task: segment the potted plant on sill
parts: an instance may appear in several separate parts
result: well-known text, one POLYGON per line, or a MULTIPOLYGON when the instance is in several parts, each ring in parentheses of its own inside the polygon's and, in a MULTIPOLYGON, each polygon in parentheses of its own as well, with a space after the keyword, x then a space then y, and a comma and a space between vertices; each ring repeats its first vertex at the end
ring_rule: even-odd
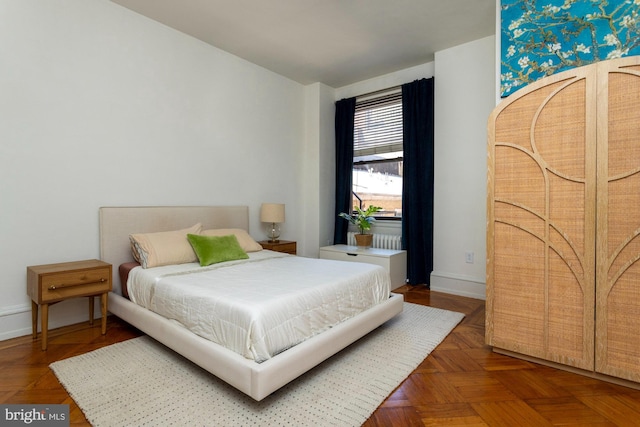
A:
POLYGON ((371 228, 372 224, 375 220, 374 214, 383 209, 380 207, 370 205, 365 211, 358 207, 354 207, 354 214, 340 213, 339 216, 347 220, 352 224, 358 227, 359 231, 355 236, 357 246, 362 247, 371 247, 373 238, 373 235, 367 233, 371 228))

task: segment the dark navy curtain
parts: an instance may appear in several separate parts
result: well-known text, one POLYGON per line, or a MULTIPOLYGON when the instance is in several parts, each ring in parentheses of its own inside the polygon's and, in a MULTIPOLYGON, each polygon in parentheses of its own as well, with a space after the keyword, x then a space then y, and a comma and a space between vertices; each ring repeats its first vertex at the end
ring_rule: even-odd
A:
POLYGON ((433 208, 434 172, 434 78, 417 80, 402 86, 403 130, 403 170, 402 235, 403 245, 407 252, 407 283, 413 285, 423 284, 430 286, 430 274, 433 269, 433 208))
POLYGON ((354 122, 356 98, 338 100, 336 103, 335 126, 336 144, 336 178, 335 201, 335 212, 334 219, 335 223, 334 234, 334 244, 347 244, 348 221, 337 216, 342 212, 350 213, 353 209, 352 202, 352 181, 354 138, 354 122))

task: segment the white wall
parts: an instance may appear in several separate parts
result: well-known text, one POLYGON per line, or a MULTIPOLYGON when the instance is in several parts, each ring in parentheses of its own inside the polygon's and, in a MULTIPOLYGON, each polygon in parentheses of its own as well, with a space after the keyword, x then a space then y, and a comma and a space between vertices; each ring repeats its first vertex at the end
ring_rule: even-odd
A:
MULTIPOLYGON (((30 304, 25 287, 26 266, 99 257, 98 207, 108 205, 249 205, 251 217, 251 234, 258 240, 264 238, 258 216, 261 202, 285 202, 287 222, 283 225, 283 238, 295 239, 301 232, 299 210, 302 184, 296 164, 301 156, 304 137, 305 88, 299 84, 152 21, 106 0, 22 0, 0 2, 0 234, 0 294, 0 340, 31 333, 30 304)), ((51 328, 88 319, 85 299, 60 303, 50 307, 51 328)))
MULTIPOLYGON (((495 104, 495 37, 491 36, 436 53, 434 62, 365 81, 336 90, 336 99, 351 97, 409 82, 421 78, 435 77, 435 154, 434 227, 434 270, 431 276, 431 289, 481 299, 485 299, 486 240, 486 126, 488 117, 495 104), (465 252, 473 252, 473 263, 466 263, 465 252)), ((399 229, 380 232, 399 233, 399 229)))
MULTIPOLYGON (((30 301, 26 295, 26 266, 98 257, 98 207, 110 205, 249 205, 251 214, 251 234, 258 240, 264 238, 258 216, 261 202, 283 202, 287 207, 282 239, 298 240, 300 255, 317 256, 318 248, 332 241, 334 221, 334 101, 436 75, 436 197, 433 289, 479 297, 484 294, 484 241, 485 219, 486 121, 495 101, 495 61, 493 37, 437 53, 433 62, 337 89, 318 84, 305 87, 104 0, 25 0, 0 2, 0 214, 0 293, 0 340, 31 333, 30 301), (464 251, 475 253, 475 264, 464 263, 464 251)), ((85 299, 55 304, 50 311, 51 328, 87 320, 85 299)))
POLYGON ((435 180, 434 205, 434 270, 431 276, 431 289, 478 298, 485 298, 486 250, 486 213, 487 123, 488 117, 495 105, 495 37, 492 36, 436 53, 435 58, 435 180), (465 252, 473 252, 473 263, 466 263, 465 252))
MULTIPOLYGON (((495 37, 491 36, 436 53, 434 62, 425 64, 336 89, 334 100, 356 96, 410 82, 417 79, 435 77, 435 178, 434 204, 434 270, 431 276, 431 289, 449 293, 484 299, 485 295, 486 235, 486 126, 488 117, 495 104, 495 37), (473 252, 473 263, 466 263, 465 252, 473 252)), ((333 231, 333 192, 325 194, 324 203, 332 207, 329 216, 320 219, 322 225, 328 230, 333 231)), ((380 232, 400 234, 400 223, 385 224, 381 222, 376 226, 380 232)))
POLYGON ((303 158, 300 164, 300 174, 303 184, 302 204, 301 208, 302 222, 302 227, 305 231, 298 240, 298 247, 308 256, 317 257, 321 246, 332 244, 334 225, 329 219, 333 217, 334 209, 335 173, 335 139, 334 120, 335 114, 334 95, 335 89, 320 83, 316 83, 305 87, 305 128, 306 132, 303 158))

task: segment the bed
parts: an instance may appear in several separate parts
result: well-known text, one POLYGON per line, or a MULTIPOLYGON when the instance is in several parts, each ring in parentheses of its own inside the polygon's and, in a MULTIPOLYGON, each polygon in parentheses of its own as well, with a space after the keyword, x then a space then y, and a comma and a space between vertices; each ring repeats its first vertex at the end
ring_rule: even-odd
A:
POLYGON ((259 401, 379 326, 402 311, 403 295, 391 294, 382 302, 294 346, 258 362, 226 348, 190 331, 180 324, 134 303, 122 294, 123 290, 118 271, 120 265, 134 261, 129 236, 136 233, 151 233, 188 228, 196 223, 202 224, 202 229, 236 228, 248 231, 249 211, 247 206, 198 206, 190 207, 100 207, 100 255, 102 260, 114 265, 113 290, 109 295, 109 311, 203 368, 242 392, 259 401))

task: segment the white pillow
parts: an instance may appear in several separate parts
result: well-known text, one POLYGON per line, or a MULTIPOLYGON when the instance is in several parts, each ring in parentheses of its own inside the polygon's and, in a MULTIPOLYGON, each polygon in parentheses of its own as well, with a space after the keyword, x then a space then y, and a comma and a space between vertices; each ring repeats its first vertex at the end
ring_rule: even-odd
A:
POLYGON ((241 248, 246 252, 253 252, 260 251, 263 249, 261 245, 254 240, 248 233, 246 230, 242 229, 232 228, 234 229, 211 229, 202 231, 201 235, 210 236, 216 236, 235 235, 241 248))
POLYGON ((133 256, 139 262, 143 268, 148 268, 173 264, 181 264, 199 261, 192 247, 187 238, 187 234, 199 234, 203 228, 199 223, 189 228, 179 230, 163 232, 131 234, 129 237, 131 244, 133 256))

